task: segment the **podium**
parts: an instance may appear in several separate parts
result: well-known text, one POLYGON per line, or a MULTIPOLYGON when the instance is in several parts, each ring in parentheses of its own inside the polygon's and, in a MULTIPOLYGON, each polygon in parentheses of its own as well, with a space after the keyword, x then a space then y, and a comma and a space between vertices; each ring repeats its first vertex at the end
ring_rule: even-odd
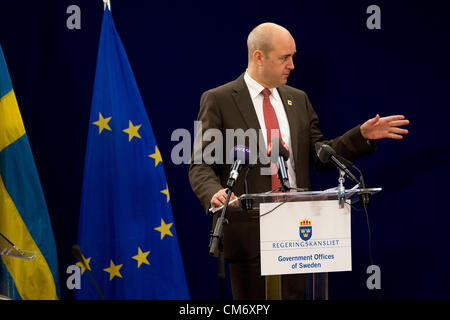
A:
MULTIPOLYGON (((0 232, 0 255, 7 256, 15 258, 30 260, 35 259, 36 253, 19 249, 9 240, 2 234, 0 232)), ((9 275, 5 282, 6 283, 0 283, 0 300, 9 300, 9 289, 12 285, 9 275)))
MULTIPOLYGON (((307 279, 305 291, 305 298, 311 300, 328 300, 328 272, 341 271, 351 271, 351 248, 350 203, 363 194, 371 196, 381 191, 381 188, 374 188, 360 189, 354 188, 345 190, 339 189, 333 189, 322 191, 309 191, 277 193, 243 194, 237 200, 243 209, 242 214, 248 214, 252 211, 259 212, 260 227, 261 275, 265 276, 267 300, 282 300, 281 274, 306 274, 307 279)), ((222 208, 215 208, 216 212, 222 208)))

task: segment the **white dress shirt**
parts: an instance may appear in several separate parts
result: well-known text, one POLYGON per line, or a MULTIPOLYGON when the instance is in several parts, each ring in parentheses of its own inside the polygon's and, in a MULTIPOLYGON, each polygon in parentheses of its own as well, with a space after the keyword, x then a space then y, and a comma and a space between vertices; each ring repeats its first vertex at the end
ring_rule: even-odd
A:
MULTIPOLYGON (((276 88, 269 89, 271 93, 269 97, 276 114, 280 128, 281 138, 288 146, 290 155, 287 163, 290 186, 296 188, 295 166, 293 157, 289 123, 287 117, 281 98, 276 88)), ((263 95, 261 92, 264 88, 263 86, 253 79, 251 77, 246 70, 244 77, 244 80, 248 88, 257 116, 264 138, 266 148, 267 146, 267 133, 265 125, 263 110, 263 95)))

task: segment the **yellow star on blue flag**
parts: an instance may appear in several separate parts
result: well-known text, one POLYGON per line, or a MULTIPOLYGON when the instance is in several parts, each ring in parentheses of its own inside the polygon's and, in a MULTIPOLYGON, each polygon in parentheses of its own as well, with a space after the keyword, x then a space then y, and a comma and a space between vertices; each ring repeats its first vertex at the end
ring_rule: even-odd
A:
POLYGON ((171 227, 173 223, 166 224, 162 218, 161 219, 161 224, 159 227, 153 228, 156 230, 160 232, 161 234, 161 240, 163 239, 165 235, 173 236, 173 235, 170 230, 171 227))
POLYGON ((99 134, 101 134, 104 129, 111 131, 111 129, 109 125, 108 124, 112 117, 103 118, 103 116, 99 111, 99 118, 97 121, 93 122, 93 124, 98 126, 99 130, 99 134))
POLYGON ((139 246, 138 249, 138 254, 132 257, 134 259, 138 262, 138 263, 137 267, 140 268, 143 263, 148 265, 150 264, 147 258, 148 254, 149 256, 150 251, 143 252, 139 246))
POLYGON ((116 266, 112 260, 110 260, 110 266, 107 268, 105 268, 102 270, 108 273, 109 273, 109 279, 110 281, 114 279, 113 278, 117 276, 118 277, 122 278, 122 276, 120 272, 121 267, 122 269, 123 264, 117 265, 116 266))
POLYGON ((129 142, 130 141, 135 137, 140 139, 141 137, 139 134, 138 130, 140 129, 141 125, 133 125, 133 124, 130 119, 129 123, 129 127, 123 130, 124 132, 128 134, 129 138, 129 142))
POLYGON ((169 202, 170 201, 170 197, 169 190, 167 184, 166 185, 166 189, 159 191, 162 193, 166 195, 166 199, 168 199, 165 201, 169 202))
POLYGON ((154 153, 149 155, 149 157, 154 159, 155 161, 155 166, 156 168, 161 161, 162 163, 162 158, 159 150, 157 146, 155 146, 155 151, 154 153))

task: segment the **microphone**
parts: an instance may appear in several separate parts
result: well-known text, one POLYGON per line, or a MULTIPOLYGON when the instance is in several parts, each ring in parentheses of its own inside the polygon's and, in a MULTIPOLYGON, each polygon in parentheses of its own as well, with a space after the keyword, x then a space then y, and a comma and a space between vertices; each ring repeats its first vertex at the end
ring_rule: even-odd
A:
POLYGON ((278 176, 283 192, 285 192, 290 189, 287 167, 286 166, 286 162, 289 158, 289 150, 287 146, 281 138, 276 137, 271 140, 268 146, 267 152, 269 157, 270 157, 272 162, 276 163, 278 170, 278 176), (273 154, 272 150, 274 146, 278 146, 278 152, 274 153, 273 154))
POLYGON ((224 277, 223 266, 223 250, 221 242, 223 237, 223 225, 228 223, 228 221, 225 217, 225 213, 228 207, 229 201, 232 193, 232 189, 238 177, 240 169, 243 167, 241 166, 250 162, 250 155, 251 153, 249 148, 245 146, 241 145, 235 145, 230 151, 230 155, 231 161, 234 161, 230 173, 227 183, 227 196, 224 204, 222 208, 221 216, 217 219, 214 231, 210 236, 209 252, 213 257, 215 254, 216 248, 219 247, 219 259, 221 262, 219 263, 220 271, 220 278, 224 277))
POLYGON ((326 163, 330 161, 339 169, 345 172, 345 173, 351 180, 357 184, 361 182, 348 170, 346 165, 353 167, 353 164, 348 160, 337 154, 335 150, 330 146, 324 143, 318 142, 315 145, 315 149, 318 157, 322 163, 326 163))
POLYGON ((232 189, 237 179, 242 166, 249 163, 251 153, 249 148, 245 146, 241 145, 235 145, 230 151, 230 157, 231 161, 234 161, 230 171, 229 177, 227 181, 227 188, 232 189))
POLYGON ((89 278, 91 282, 94 286, 97 292, 98 293, 102 300, 106 300, 105 296, 104 295, 100 289, 97 283, 91 273, 86 263, 81 251, 80 247, 76 244, 72 246, 72 253, 76 259, 80 260, 88 274, 89 278))

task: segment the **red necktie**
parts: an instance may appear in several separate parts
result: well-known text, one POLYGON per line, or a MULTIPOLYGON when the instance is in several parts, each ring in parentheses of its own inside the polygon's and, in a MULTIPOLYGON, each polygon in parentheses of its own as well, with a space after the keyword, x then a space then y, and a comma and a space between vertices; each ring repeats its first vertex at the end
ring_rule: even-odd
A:
MULTIPOLYGON (((263 111, 264 119, 267 135, 267 145, 271 142, 272 138, 277 137, 281 138, 280 130, 278 120, 274 109, 270 101, 270 97, 269 97, 271 93, 269 89, 265 88, 261 93, 262 93, 264 97, 263 102, 263 111), (272 130, 276 130, 272 135, 272 130)), ((275 164, 271 161, 271 169, 272 177, 271 175, 272 185, 272 190, 279 188, 281 185, 279 180, 277 176, 277 168, 275 164)))

